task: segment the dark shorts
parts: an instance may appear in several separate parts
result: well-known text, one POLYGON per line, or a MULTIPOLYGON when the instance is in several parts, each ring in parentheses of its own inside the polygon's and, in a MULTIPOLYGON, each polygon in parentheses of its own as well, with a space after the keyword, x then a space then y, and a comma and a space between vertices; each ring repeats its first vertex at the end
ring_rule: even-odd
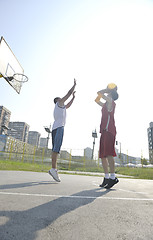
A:
POLYGON ((53 130, 52 133, 52 151, 55 152, 59 153, 60 151, 61 146, 63 141, 64 129, 64 127, 60 127, 58 128, 53 130))
POLYGON ((99 158, 106 158, 107 156, 111 156, 115 157, 116 156, 115 147, 115 136, 114 136, 109 132, 104 130, 101 135, 100 141, 99 152, 99 158))

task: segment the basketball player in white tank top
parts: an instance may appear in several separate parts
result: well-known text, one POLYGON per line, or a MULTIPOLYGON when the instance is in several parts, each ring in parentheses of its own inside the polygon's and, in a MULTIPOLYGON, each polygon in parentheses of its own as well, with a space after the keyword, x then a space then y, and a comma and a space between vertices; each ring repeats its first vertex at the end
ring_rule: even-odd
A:
POLYGON ((74 78, 74 82, 73 86, 63 98, 57 97, 54 100, 55 105, 54 112, 54 121, 52 129, 52 142, 53 146, 52 151, 52 169, 49 170, 49 174, 58 182, 60 182, 60 179, 57 172, 57 157, 60 150, 62 144, 64 131, 64 127, 66 122, 66 109, 68 109, 72 104, 74 100, 75 96, 75 92, 74 90, 76 86, 76 81, 74 78), (72 99, 66 104, 65 105, 65 101, 72 95, 72 99))

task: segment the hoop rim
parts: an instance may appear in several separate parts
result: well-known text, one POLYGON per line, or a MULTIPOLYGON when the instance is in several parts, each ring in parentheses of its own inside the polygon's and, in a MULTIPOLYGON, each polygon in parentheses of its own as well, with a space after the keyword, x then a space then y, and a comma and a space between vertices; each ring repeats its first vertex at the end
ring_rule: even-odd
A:
POLYGON ((20 73, 16 73, 11 77, 7 77, 9 81, 10 81, 14 80, 18 82, 22 82, 23 83, 28 81, 28 77, 24 74, 20 73), (16 76, 22 76, 21 80, 16 78, 16 76))

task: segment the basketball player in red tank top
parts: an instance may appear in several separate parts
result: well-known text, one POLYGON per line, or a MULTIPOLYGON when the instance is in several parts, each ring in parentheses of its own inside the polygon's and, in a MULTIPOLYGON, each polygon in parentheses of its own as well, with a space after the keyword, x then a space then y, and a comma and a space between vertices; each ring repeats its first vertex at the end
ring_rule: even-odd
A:
POLYGON ((115 175, 115 164, 114 157, 116 156, 115 149, 116 125, 115 127, 115 125, 114 114, 116 105, 114 101, 118 99, 117 87, 113 89, 109 89, 107 86, 107 88, 102 90, 97 93, 98 97, 95 99, 96 103, 102 107, 102 115, 100 127, 100 131, 101 135, 100 139, 99 156, 102 160, 102 163, 105 174, 105 176, 102 183, 99 187, 104 187, 107 189, 109 189, 119 182, 115 175), (101 102, 100 100, 102 97, 105 101, 105 103, 101 102), (110 175, 109 177, 109 172, 108 165, 110 169, 110 175))

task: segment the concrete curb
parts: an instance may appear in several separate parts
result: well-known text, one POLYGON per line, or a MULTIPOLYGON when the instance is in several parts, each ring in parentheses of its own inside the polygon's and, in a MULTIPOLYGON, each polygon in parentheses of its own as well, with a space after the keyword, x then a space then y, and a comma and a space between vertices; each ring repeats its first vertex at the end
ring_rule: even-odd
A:
MULTIPOLYGON (((84 175, 88 175, 95 176, 104 177, 104 173, 90 172, 75 171, 60 170, 58 170, 58 173, 62 173, 65 174, 63 173, 72 174, 84 175)), ((117 177, 128 178, 135 178, 132 176, 122 175, 120 174, 116 174, 117 177)))

